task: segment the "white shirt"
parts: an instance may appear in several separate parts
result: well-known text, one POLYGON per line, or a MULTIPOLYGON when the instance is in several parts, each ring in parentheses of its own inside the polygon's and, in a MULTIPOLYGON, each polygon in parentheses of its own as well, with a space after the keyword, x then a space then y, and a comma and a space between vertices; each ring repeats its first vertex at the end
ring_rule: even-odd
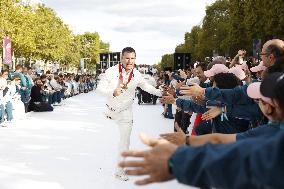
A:
MULTIPOLYGON (((158 89, 147 83, 138 70, 134 69, 133 70, 133 76, 131 80, 127 85, 127 89, 123 89, 123 93, 116 97, 113 96, 113 91, 117 88, 120 82, 119 77, 119 64, 118 64, 106 70, 105 74, 101 79, 99 82, 97 89, 98 91, 107 96, 107 106, 116 112, 119 112, 127 109, 131 107, 134 101, 135 95, 135 91, 137 87, 140 87, 141 89, 157 96, 161 96, 162 95, 162 91, 158 89)), ((130 73, 126 73, 124 69, 123 68, 122 74, 124 82, 127 82, 130 73)))

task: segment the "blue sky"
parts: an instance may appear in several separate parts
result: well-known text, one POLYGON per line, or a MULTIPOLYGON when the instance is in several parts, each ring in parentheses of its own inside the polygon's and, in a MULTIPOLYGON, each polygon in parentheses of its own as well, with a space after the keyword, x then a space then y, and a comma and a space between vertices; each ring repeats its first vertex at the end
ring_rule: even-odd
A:
POLYGON ((103 41, 110 43, 110 50, 115 52, 120 51, 127 46, 131 46, 137 50, 137 64, 154 64, 160 62, 162 54, 173 53, 176 45, 183 42, 185 32, 190 31, 193 26, 201 23, 202 19, 205 15, 205 11, 206 5, 209 5, 216 0, 140 0, 141 1, 133 0, 62 0, 30 0, 33 2, 42 2, 47 6, 55 10, 56 12, 70 28, 75 34, 87 32, 92 32, 97 31, 103 41))

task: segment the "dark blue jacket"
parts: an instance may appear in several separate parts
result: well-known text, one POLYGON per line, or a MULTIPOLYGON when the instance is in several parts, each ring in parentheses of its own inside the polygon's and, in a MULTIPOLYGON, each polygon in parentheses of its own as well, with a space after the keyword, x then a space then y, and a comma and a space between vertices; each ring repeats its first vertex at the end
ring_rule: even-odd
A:
POLYGON ((232 144, 215 145, 209 144, 199 147, 191 147, 185 146, 179 147, 170 160, 173 164, 172 171, 177 180, 182 183, 193 186, 207 188, 213 187, 218 188, 242 189, 259 188, 273 188, 277 189, 284 188, 284 163, 283 159, 284 155, 284 131, 282 130, 272 137, 258 137, 251 139, 242 140, 232 144))
POLYGON ((206 107, 201 105, 199 105, 195 103, 191 100, 178 98, 176 101, 176 106, 186 112, 190 112, 203 113, 207 111, 206 107))
POLYGON ((278 123, 268 123, 270 124, 261 125, 255 128, 253 128, 245 132, 239 133, 236 134, 236 140, 241 140, 253 137, 266 136, 264 135, 270 136, 275 134, 280 131, 280 124, 278 123))
POLYGON ((255 120, 260 120, 262 116, 261 110, 260 110, 258 106, 247 94, 247 85, 243 85, 245 86, 239 86, 232 89, 221 89, 213 87, 206 88, 205 91, 205 99, 208 100, 214 100, 221 101, 223 105, 224 104, 226 105, 227 111, 227 116, 230 117, 236 117, 254 121, 255 120))

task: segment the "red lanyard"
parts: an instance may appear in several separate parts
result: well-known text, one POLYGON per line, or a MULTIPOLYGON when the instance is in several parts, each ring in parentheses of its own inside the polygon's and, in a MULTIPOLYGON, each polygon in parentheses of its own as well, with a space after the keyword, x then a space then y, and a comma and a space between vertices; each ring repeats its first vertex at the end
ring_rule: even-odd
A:
POLYGON ((122 72, 122 66, 123 65, 119 64, 119 71, 120 77, 119 78, 122 83, 127 86, 127 85, 131 80, 133 76, 133 68, 128 78, 127 84, 126 82, 125 84, 123 79, 122 72))

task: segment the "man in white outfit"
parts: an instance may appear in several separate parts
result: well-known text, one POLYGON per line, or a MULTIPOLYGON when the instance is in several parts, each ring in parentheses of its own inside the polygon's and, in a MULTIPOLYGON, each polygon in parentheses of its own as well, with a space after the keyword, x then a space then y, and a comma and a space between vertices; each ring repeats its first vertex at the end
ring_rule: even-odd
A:
MULTIPOLYGON (((110 119, 114 120, 118 124, 119 128, 120 135, 118 161, 119 163, 122 159, 121 152, 129 149, 130 141, 130 137, 133 124, 133 120, 132 105, 134 101, 135 95, 135 89, 139 87, 148 92, 157 96, 162 96, 162 91, 158 89, 147 83, 141 75, 138 70, 134 69, 133 70, 134 66, 136 57, 136 53, 134 49, 130 47, 127 47, 122 50, 121 64, 116 65, 107 69, 104 75, 98 85, 98 90, 102 93, 107 96, 107 111, 106 116, 110 119)), ((115 175, 118 179, 126 181, 129 180, 123 169, 117 167, 115 175)))

